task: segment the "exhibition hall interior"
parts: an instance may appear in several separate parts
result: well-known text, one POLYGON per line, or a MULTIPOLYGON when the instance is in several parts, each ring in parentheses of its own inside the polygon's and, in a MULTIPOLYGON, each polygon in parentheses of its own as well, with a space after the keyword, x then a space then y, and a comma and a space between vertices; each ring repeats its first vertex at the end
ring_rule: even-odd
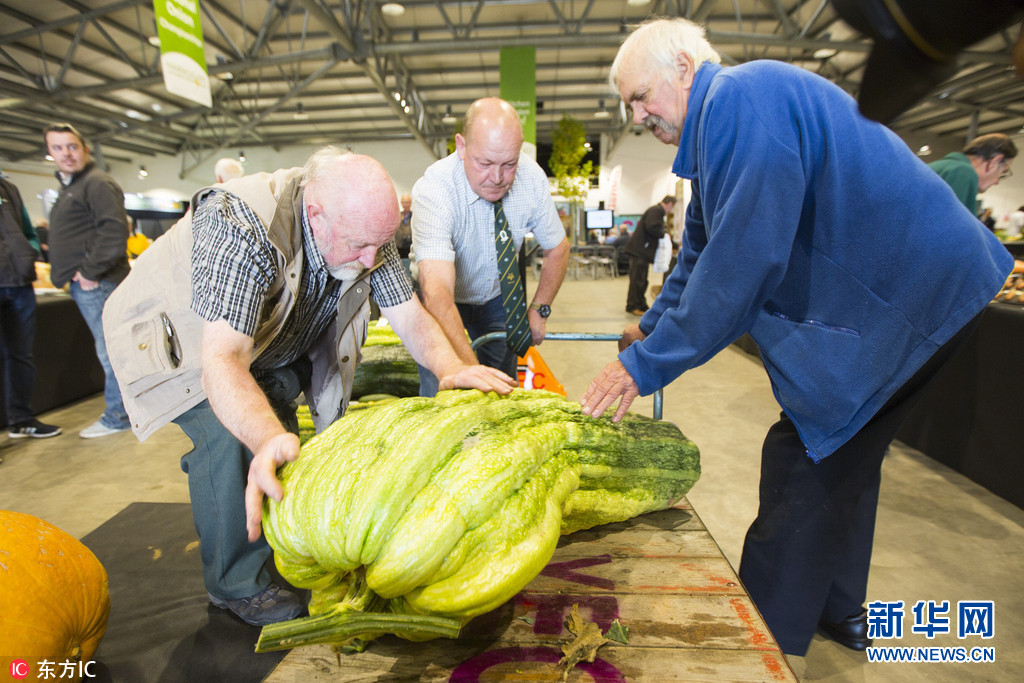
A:
POLYGON ((1024 166, 1024 1, 989 0, 0 0, 0 406, 0 662, 12 678, 114 681, 1003 681, 1024 675, 1024 419, 1024 166))

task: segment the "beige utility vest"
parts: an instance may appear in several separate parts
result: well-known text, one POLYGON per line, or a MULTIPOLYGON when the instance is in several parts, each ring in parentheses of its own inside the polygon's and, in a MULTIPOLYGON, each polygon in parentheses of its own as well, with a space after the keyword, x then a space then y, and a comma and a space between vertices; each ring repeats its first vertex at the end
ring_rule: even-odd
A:
MULTIPOLYGON (((126 279, 115 289, 104 307, 103 321, 107 350, 134 433, 142 440, 207 397, 201 385, 201 349, 203 320, 190 309, 193 236, 190 211, 140 256, 126 279)), ((197 207, 211 189, 223 189, 242 198, 261 220, 276 251, 278 275, 267 296, 254 341, 254 358, 258 358, 281 330, 294 305, 304 263, 301 222, 302 194, 298 184, 301 168, 254 174, 198 191, 190 206, 197 207)), ((345 411, 369 318, 369 270, 354 282, 345 284, 334 320, 307 351, 313 365, 311 384, 304 389, 318 433, 328 426, 345 411)))

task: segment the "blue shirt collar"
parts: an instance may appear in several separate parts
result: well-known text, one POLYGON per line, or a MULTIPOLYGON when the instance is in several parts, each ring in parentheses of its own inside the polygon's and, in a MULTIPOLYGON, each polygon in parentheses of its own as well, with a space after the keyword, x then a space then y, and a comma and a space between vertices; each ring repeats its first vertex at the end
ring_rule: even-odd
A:
POLYGON ((693 180, 697 175, 697 145, 699 129, 699 121, 702 114, 704 101, 713 79, 723 68, 721 64, 706 62, 697 69, 689 94, 686 114, 678 150, 672 169, 673 173, 678 177, 693 180))

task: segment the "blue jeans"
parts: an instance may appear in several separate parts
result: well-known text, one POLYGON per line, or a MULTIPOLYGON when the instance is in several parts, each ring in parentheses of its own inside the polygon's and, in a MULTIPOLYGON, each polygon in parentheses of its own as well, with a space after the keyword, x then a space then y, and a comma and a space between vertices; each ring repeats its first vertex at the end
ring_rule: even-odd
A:
POLYGON ((112 429, 125 429, 131 426, 123 404, 119 387, 107 354, 102 323, 102 313, 106 301, 118 284, 108 281, 100 281, 98 287, 87 291, 83 290, 77 281, 70 282, 70 294, 77 305, 94 339, 96 352, 105 376, 104 391, 106 409, 100 419, 101 424, 112 429))
POLYGON ((14 425, 31 419, 34 415, 30 405, 35 373, 33 361, 33 347, 36 313, 36 298, 32 286, 0 287, 0 353, 3 361, 4 373, 3 377, 7 424, 14 425))
MULTIPOLYGON (((504 313, 500 295, 483 304, 456 304, 462 320, 471 341, 492 332, 505 331, 504 313)), ((518 356, 507 345, 504 339, 487 343, 475 350, 480 364, 501 370, 514 379, 517 377, 517 368, 518 356)), ((437 394, 439 381, 426 367, 418 366, 420 378, 420 396, 431 397, 437 394)))

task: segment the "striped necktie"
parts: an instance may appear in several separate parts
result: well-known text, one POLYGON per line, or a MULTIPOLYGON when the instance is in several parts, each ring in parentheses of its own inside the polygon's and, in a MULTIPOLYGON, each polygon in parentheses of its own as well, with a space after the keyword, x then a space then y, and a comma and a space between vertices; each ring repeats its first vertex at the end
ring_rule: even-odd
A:
POLYGON ((501 203, 494 203, 495 226, 495 241, 501 293, 507 333, 506 342, 510 349, 523 357, 531 345, 532 338, 527 318, 527 309, 525 299, 525 293, 518 265, 514 242, 501 203))

